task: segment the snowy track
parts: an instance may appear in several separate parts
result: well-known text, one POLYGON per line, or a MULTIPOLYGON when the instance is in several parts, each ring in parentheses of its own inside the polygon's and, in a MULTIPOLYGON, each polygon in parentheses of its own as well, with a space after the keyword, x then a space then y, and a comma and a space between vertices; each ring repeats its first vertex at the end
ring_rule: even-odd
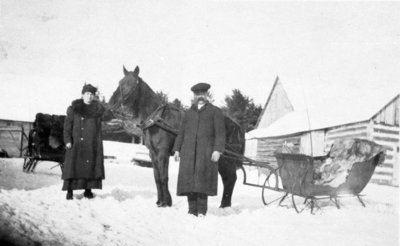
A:
MULTIPOLYGON (((326 205, 313 216, 306 212, 297 215, 287 202, 287 207, 264 207, 260 199, 261 189, 242 185, 242 173, 238 171, 238 182, 234 192, 233 209, 218 209, 220 196, 210 198, 208 215, 203 219, 187 215, 187 206, 185 198, 175 196, 177 164, 170 162, 170 186, 174 203, 171 208, 157 208, 155 204, 156 196, 151 169, 135 166, 126 162, 106 162, 106 179, 103 185, 103 190, 94 190, 96 198, 92 200, 84 199, 81 192, 75 193, 72 201, 65 200, 65 193, 61 191, 60 169, 49 169, 54 163, 47 162, 39 163, 36 174, 26 174, 21 171, 22 159, 0 159, 0 239, 13 241, 20 245, 267 245, 398 245, 398 188, 369 184, 364 192, 367 207, 363 208, 357 200, 349 198, 342 200, 342 209, 337 210, 333 204, 326 205)), ((219 184, 219 194, 223 185, 219 184)))

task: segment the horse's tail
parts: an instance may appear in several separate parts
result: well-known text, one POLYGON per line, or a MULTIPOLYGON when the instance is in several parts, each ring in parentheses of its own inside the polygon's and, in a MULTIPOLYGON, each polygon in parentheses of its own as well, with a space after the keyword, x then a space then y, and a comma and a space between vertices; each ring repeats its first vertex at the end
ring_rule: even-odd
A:
MULTIPOLYGON (((240 126, 240 124, 230 117, 226 115, 225 116, 226 140, 225 149, 239 155, 243 155, 245 150, 245 133, 244 129, 240 126)), ((235 164, 236 166, 240 166, 242 165, 242 161, 240 159, 236 158, 229 158, 231 164, 235 164)))

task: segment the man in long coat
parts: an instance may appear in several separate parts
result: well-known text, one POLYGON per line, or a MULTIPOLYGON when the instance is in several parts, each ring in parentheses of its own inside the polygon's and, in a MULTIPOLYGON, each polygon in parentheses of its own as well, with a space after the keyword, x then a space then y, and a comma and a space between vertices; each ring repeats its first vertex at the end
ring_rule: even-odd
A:
POLYGON ((94 96, 98 89, 87 83, 82 90, 82 99, 74 100, 67 110, 67 115, 64 124, 64 141, 66 144, 66 150, 65 161, 62 174, 62 178, 64 181, 62 189, 67 191, 66 199, 69 200, 73 199, 73 190, 84 189, 84 197, 91 199, 94 197, 91 189, 102 189, 102 181, 105 177, 102 139, 101 134, 101 121, 105 108, 99 102, 94 100, 94 96))
POLYGON ((213 196, 217 195, 218 178, 218 161, 225 147, 225 131, 224 118, 220 109, 207 101, 207 91, 211 86, 206 83, 200 83, 195 85, 191 89, 194 94, 194 103, 191 107, 185 114, 179 132, 174 145, 175 159, 180 161, 177 192, 177 196, 187 196, 188 200, 189 214, 205 216, 207 210, 208 196, 213 196))

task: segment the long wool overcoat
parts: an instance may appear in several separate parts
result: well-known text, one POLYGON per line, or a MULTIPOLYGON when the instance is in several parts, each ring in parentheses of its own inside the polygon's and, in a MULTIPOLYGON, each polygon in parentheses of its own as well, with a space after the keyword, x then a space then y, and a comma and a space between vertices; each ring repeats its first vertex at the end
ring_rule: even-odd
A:
POLYGON ((225 147, 225 131, 224 118, 220 109, 207 102, 200 110, 194 105, 186 112, 181 125, 179 133, 175 141, 173 151, 180 151, 180 162, 178 180, 177 195, 186 195, 192 192, 204 193, 210 196, 217 196, 218 178, 218 163, 210 161, 213 151, 223 152, 225 147))
POLYGON ((64 124, 64 143, 72 143, 72 148, 66 150, 64 167, 62 174, 62 179, 105 179, 104 164, 103 149, 101 131, 101 124, 102 116, 105 110, 103 106, 96 101, 93 102, 89 105, 84 104, 83 99, 79 99, 72 102, 72 105, 67 110, 67 115, 64 124))

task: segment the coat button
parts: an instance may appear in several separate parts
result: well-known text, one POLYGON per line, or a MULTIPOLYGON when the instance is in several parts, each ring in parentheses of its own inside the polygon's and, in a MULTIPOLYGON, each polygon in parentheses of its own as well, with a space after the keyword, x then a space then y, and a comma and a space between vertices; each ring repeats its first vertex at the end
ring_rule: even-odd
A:
POLYGON ((84 120, 84 117, 81 117, 81 120, 84 120))
POLYGON ((79 139, 82 141, 83 141, 83 138, 79 139))

